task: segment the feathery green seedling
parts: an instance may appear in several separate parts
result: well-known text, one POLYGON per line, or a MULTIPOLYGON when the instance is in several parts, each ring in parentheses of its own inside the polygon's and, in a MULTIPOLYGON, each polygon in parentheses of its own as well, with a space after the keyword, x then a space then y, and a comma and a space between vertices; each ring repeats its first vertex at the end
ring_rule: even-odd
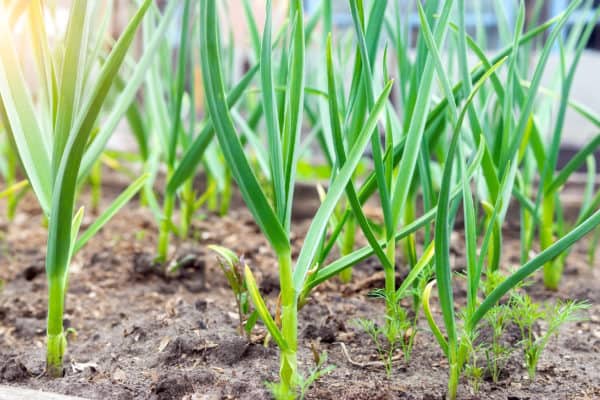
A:
POLYGON ((290 237, 292 203, 297 165, 304 92, 304 26, 302 3, 297 0, 292 3, 289 55, 289 72, 284 94, 283 110, 279 108, 273 82, 271 43, 271 3, 267 2, 267 20, 261 46, 261 84, 263 89, 262 98, 265 117, 267 122, 269 166, 271 172, 272 188, 269 192, 260 186, 241 144, 226 100, 219 44, 217 8, 215 0, 202 0, 201 5, 201 58, 207 105, 221 149, 250 211, 278 257, 281 294, 281 329, 275 322, 258 290, 253 274, 249 268, 245 269, 246 283, 255 307, 273 339, 280 349, 281 367, 277 393, 284 398, 295 397, 300 381, 296 358, 297 346, 297 316, 299 296, 316 259, 328 221, 354 172, 370 139, 391 89, 391 82, 387 85, 375 103, 372 111, 360 131, 356 132, 357 140, 347 155, 347 160, 330 186, 326 196, 310 227, 294 269, 292 265, 290 237), (283 111, 283 124, 279 125, 278 114, 283 111), (268 192, 272 194, 272 201, 267 196, 268 192))
POLYGON ((466 345, 469 350, 469 354, 468 359, 465 363, 464 369, 464 373, 468 380, 470 385, 475 393, 479 392, 480 385, 484 377, 485 369, 481 364, 480 366, 479 354, 483 349, 484 345, 475 346, 474 342, 477 338, 477 335, 473 338, 467 338, 466 345))
POLYGON ((491 329, 491 343, 484 345, 484 352, 486 357, 487 367, 494 383, 498 383, 502 371, 505 367, 508 358, 512 352, 512 348, 506 346, 501 342, 501 338, 505 330, 508 323, 510 322, 509 315, 510 310, 508 306, 504 305, 498 305, 490 310, 485 318, 491 329))
POLYGON ((548 343, 553 337, 558 335, 560 329, 564 324, 576 322, 583 320, 581 312, 589 308, 589 303, 572 301, 562 302, 557 302, 554 306, 550 306, 543 308, 538 304, 533 302, 529 295, 516 293, 512 295, 509 303, 510 307, 510 317, 520 328, 525 361, 530 379, 533 380, 535 377, 540 356, 548 343), (541 335, 538 336, 535 332, 535 326, 541 321, 545 321, 547 326, 541 335))
MULTIPOLYGON (((62 361, 67 344, 62 320, 68 280, 68 267, 73 256, 142 186, 146 176, 139 178, 80 236, 79 229, 84 210, 74 213, 78 184, 87 177, 86 165, 93 165, 113 130, 103 127, 93 140, 90 136, 102 111, 104 102, 151 1, 147 0, 142 3, 106 59, 95 73, 100 45, 104 38, 104 32, 92 32, 92 21, 101 2, 77 0, 71 6, 66 36, 59 42, 63 50, 60 57, 55 56, 50 47, 48 35, 44 30, 42 1, 28 1, 27 26, 31 35, 39 82, 40 113, 35 106, 21 67, 21 60, 5 15, 0 15, 0 34, 5 38, 0 45, 0 96, 3 107, 3 122, 10 132, 27 178, 49 222, 46 268, 48 281, 47 358, 47 372, 52 377, 62 376, 62 361)), ((125 107, 117 103, 107 116, 108 127, 123 114, 125 107)), ((128 85, 120 100, 130 102, 138 86, 134 78, 128 85)), ((141 75, 148 66, 152 56, 146 53, 136 68, 141 75)), ((164 33, 164 26, 155 33, 158 37, 164 33)))

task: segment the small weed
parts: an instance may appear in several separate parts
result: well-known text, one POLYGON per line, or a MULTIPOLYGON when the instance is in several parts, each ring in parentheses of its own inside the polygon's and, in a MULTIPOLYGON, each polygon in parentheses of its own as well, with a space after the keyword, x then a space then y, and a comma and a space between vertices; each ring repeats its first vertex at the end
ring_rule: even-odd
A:
POLYGON ((543 351, 549 342, 554 336, 558 336, 560 328, 566 324, 584 320, 581 313, 589 308, 589 304, 586 302, 568 301, 564 302, 560 301, 553 306, 542 307, 539 303, 535 303, 528 295, 514 294, 511 298, 510 304, 511 318, 520 328, 525 361, 530 379, 534 381, 536 373, 538 362, 543 351), (536 325, 541 321, 545 321, 548 327, 543 333, 539 334, 535 333, 536 325))
POLYGON ((249 300, 249 296, 243 272, 244 261, 240 259, 230 250, 216 245, 213 245, 208 247, 219 255, 219 265, 224 274, 235 297, 239 320, 239 332, 241 336, 245 334, 250 341, 252 330, 257 321, 258 315, 255 311, 251 311, 251 306, 249 300))

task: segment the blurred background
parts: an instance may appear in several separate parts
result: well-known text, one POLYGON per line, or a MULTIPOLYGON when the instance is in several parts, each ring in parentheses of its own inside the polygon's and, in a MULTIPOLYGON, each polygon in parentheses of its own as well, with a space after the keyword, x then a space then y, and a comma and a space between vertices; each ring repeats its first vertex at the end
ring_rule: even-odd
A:
MULTIPOLYGON (((486 49, 492 54, 500 48, 503 34, 512 35, 512 32, 501 32, 499 18, 514 24, 519 2, 515 0, 466 0, 466 24, 470 35, 479 39, 483 37, 486 49)), ((573 86, 572 99, 596 111, 600 111, 600 79, 596 79, 600 64, 600 24, 598 24, 587 45, 587 50, 582 57, 573 86)), ((223 41, 227 46, 232 40, 238 76, 251 64, 251 41, 242 0, 224 0, 222 10, 222 31, 232 33, 231 37, 224 36, 223 41)), ((574 112, 569 110, 567 117, 566 130, 563 136, 566 146, 578 147, 589 140, 596 133, 592 125, 574 112)), ((569 0, 525 0, 527 21, 537 20, 544 21, 562 12, 569 4, 569 0)), ((106 1, 106 9, 112 8, 110 32, 115 36, 123 29, 134 9, 135 0, 106 1)), ((419 21, 414 0, 389 0, 390 5, 395 2, 402 10, 404 29, 408 31, 409 44, 414 47, 419 26, 419 21)), ((48 16, 47 24, 50 34, 62 35, 65 29, 71 0, 55 0, 47 3, 52 3, 52 15, 48 16)), ((333 0, 334 20, 336 35, 343 36, 346 31, 350 31, 352 21, 347 0, 333 0)), ((593 7, 583 8, 573 14, 565 30, 565 38, 571 27, 581 20, 589 20, 592 16, 593 9, 600 6, 600 0, 589 0, 593 7)), ((287 17, 288 0, 273 0, 275 26, 287 17)), ((264 19, 265 0, 252 0, 251 4, 261 30, 264 19)), ((558 47, 551 58, 544 80, 550 82, 559 67, 558 47)), ((307 18, 318 9, 322 0, 303 0, 307 18)), ((116 134, 110 145, 125 150, 129 147, 126 138, 116 134)), ((195 71, 195 81, 198 104, 202 105, 202 97, 200 71, 195 71)), ((175 22, 169 34, 175 49, 179 34, 180 27, 175 22)), ((143 45, 142 40, 138 37, 136 46, 139 50, 143 45)), ((315 62, 319 62, 324 58, 316 53, 315 62)), ((164 6, 165 0, 158 0, 158 6, 164 6)))

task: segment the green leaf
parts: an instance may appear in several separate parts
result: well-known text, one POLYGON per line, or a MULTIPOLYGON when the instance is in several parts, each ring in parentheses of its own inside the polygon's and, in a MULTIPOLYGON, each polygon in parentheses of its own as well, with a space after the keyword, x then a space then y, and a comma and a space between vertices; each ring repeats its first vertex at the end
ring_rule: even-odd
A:
POLYGON ((99 132, 87 149, 82 162, 81 171, 79 177, 79 184, 83 181, 104 150, 112 134, 121 120, 123 115, 134 101, 136 93, 142 84, 148 70, 156 60, 156 51, 164 40, 165 33, 169 27, 172 19, 176 13, 177 7, 179 3, 177 0, 171 0, 167 5, 163 16, 158 26, 153 31, 153 35, 144 43, 144 52, 142 56, 138 61, 134 70, 128 78, 125 87, 112 107, 107 117, 104 119, 99 132))
POLYGON ((263 94, 262 99, 267 131, 267 137, 269 150, 270 170, 270 176, 273 187, 275 209, 278 217, 282 223, 285 221, 287 209, 287 203, 284 162, 283 157, 276 96, 274 86, 272 66, 271 34, 272 24, 272 2, 268 0, 266 4, 266 19, 262 42, 260 63, 261 61, 261 81, 263 94))
POLYGON ((314 217, 308 231, 301 251, 298 257, 293 277, 295 289, 298 293, 303 289, 307 274, 313 263, 319 249, 320 241, 327 227, 328 221, 334 210, 348 183, 351 179, 361 159, 367 145, 371 137, 374 133, 377 122, 391 91, 392 82, 388 82, 376 102, 365 124, 358 135, 354 144, 348 153, 346 162, 339 171, 338 174, 332 182, 325 198, 314 217))
MULTIPOLYGON (((186 181, 194 174, 203 157, 204 153, 214 138, 214 126, 209 118, 203 128, 192 144, 186 151, 182 159, 170 180, 167 186, 167 191, 173 193, 186 181)), ((247 89, 259 68, 257 64, 247 72, 240 81, 230 92, 227 97, 227 104, 229 108, 233 108, 247 89)))
POLYGON ((144 174, 137 179, 127 187, 127 189, 120 194, 111 204, 79 238, 76 242, 74 242, 73 254, 75 254, 86 245, 89 240, 110 220, 114 217, 118 211, 124 207, 141 189, 144 185, 150 174, 144 174))
POLYGON ((255 218, 257 223, 275 250, 277 254, 289 253, 290 245, 286 232, 281 224, 262 189, 247 159, 232 121, 225 95, 219 46, 216 5, 214 0, 202 0, 201 35, 201 59, 203 79, 205 87, 207 107, 212 119, 216 134, 227 162, 237 183, 246 204, 255 218))
POLYGON ((0 95, 6 120, 13 135, 14 142, 27 177, 46 215, 50 212, 52 176, 51 171, 51 147, 48 136, 43 134, 41 125, 36 117, 37 113, 24 76, 13 38, 5 15, 3 13, 0 17, 0 36, 5 39, 0 41, 0 95))
POLYGON ((53 192, 52 205, 49 222, 48 250, 46 260, 46 269, 49 280, 55 280, 64 281, 70 260, 71 221, 73 216, 73 208, 77 187, 77 178, 83 155, 91 132, 101 110, 103 104, 135 35, 137 29, 144 15, 151 3, 151 0, 145 0, 115 45, 101 71, 91 95, 80 116, 74 125, 65 149, 56 178, 53 192))
POLYGON ((600 224, 600 210, 598 210, 583 222, 567 234, 540 253, 507 278, 494 290, 489 294, 478 308, 469 321, 469 326, 472 330, 476 325, 499 300, 507 293, 548 262, 553 260, 562 254, 571 246, 590 232, 600 224))
POLYGON ((246 282, 250 296, 258 314, 265 325, 270 335, 274 339, 281 351, 285 351, 288 349, 288 345, 285 340, 280 330, 273 319, 262 297, 259 292, 255 279, 249 267, 246 264, 244 270, 246 282))

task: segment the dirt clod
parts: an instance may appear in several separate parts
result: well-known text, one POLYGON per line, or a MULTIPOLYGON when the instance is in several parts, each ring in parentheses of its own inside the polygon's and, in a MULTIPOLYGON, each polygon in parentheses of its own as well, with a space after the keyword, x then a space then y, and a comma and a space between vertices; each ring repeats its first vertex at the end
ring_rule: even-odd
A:
POLYGON ((10 382, 19 382, 31 377, 27 369, 24 364, 15 357, 12 357, 0 363, 0 377, 1 381, 10 382))
POLYGON ((187 375, 176 376, 170 375, 162 376, 152 390, 152 399, 161 400, 165 400, 178 399, 193 391, 193 387, 187 375))

